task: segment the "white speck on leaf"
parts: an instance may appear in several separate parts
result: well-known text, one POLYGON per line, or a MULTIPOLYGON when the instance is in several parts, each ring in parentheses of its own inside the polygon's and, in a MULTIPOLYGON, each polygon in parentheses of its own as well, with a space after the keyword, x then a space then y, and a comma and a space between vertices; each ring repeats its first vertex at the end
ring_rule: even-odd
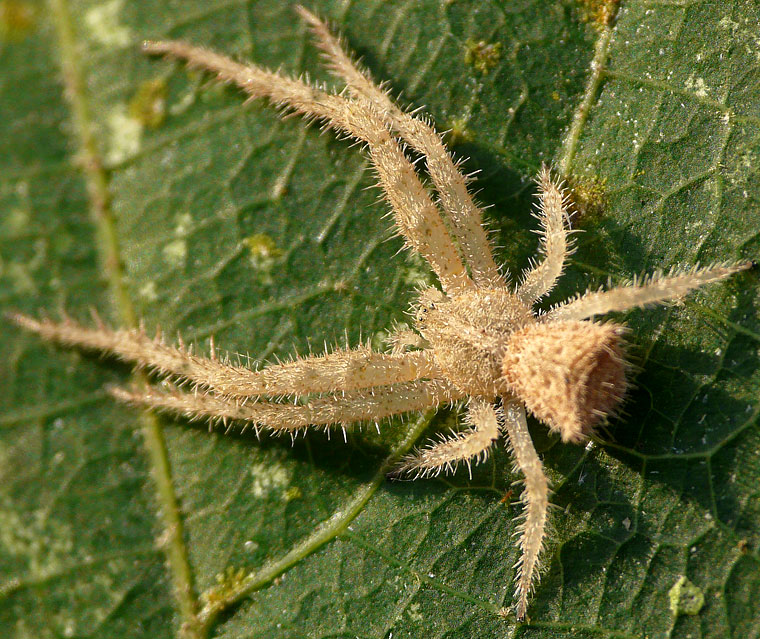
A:
POLYGON ((123 0, 110 0, 110 1, 94 6, 85 13, 84 21, 90 32, 91 37, 101 45, 109 47, 124 47, 130 44, 132 37, 129 29, 120 22, 120 14, 124 3, 123 0))
POLYGON ((290 479, 288 471, 282 466, 275 464, 270 464, 256 463, 251 468, 252 484, 251 491, 255 498, 264 498, 275 491, 281 491, 287 486, 290 479))
POLYGON ((147 282, 139 289, 138 293, 141 298, 147 301, 152 302, 157 300, 158 296, 155 282, 151 280, 147 282))
POLYGON ((117 164, 123 162, 137 154, 141 147, 143 124, 138 120, 130 116, 127 111, 126 105, 118 104, 107 117, 106 123, 108 131, 108 148, 106 154, 106 163, 111 164, 117 164))
POLYGON ((184 266, 188 252, 187 243, 184 239, 176 239, 166 244, 162 250, 165 260, 173 266, 184 266))

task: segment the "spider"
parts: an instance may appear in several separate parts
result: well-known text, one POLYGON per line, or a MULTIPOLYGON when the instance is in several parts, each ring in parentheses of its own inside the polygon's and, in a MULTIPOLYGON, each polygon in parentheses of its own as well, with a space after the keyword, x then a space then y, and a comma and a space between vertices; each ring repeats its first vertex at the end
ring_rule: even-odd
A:
POLYGON ((425 477, 485 460, 498 438, 505 436, 524 481, 515 598, 516 617, 523 620, 537 576, 546 531, 550 488, 527 428, 526 411, 541 420, 565 442, 582 443, 619 407, 627 389, 623 324, 593 322, 594 316, 679 299, 692 290, 749 267, 749 263, 723 264, 655 274, 608 290, 588 291, 541 313, 532 307, 553 289, 573 248, 570 233, 567 194, 545 167, 537 178, 539 193, 540 259, 529 266, 516 284, 511 283, 496 263, 480 211, 467 188, 467 181, 428 119, 399 109, 384 90, 346 54, 340 42, 316 16, 300 6, 297 11, 310 26, 331 71, 347 84, 340 95, 179 41, 144 42, 144 52, 178 59, 239 87, 252 98, 266 98, 283 109, 316 120, 365 145, 392 213, 396 230, 408 248, 419 253, 431 267, 441 286, 421 289, 413 309, 415 331, 396 331, 391 352, 378 352, 365 345, 252 370, 216 357, 212 341, 210 358, 196 355, 180 341, 177 347, 166 345, 161 337, 150 338, 142 325, 137 329, 112 330, 98 320, 92 329, 65 318, 59 322, 14 314, 12 320, 50 341, 109 353, 180 384, 189 382, 196 392, 184 393, 176 386, 110 390, 115 398, 129 403, 214 422, 238 421, 275 432, 294 434, 310 426, 344 425, 466 401, 465 429, 419 449, 401 461, 394 473, 425 477), (437 203, 422 183, 401 144, 425 158, 427 172, 437 194, 437 203))

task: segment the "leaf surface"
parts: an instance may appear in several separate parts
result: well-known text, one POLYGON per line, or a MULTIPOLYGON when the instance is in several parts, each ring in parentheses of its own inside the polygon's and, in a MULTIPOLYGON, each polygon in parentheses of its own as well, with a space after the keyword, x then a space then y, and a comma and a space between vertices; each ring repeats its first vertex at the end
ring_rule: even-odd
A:
MULTIPOLYGON (((117 406, 103 391, 106 384, 131 384, 127 368, 84 353, 58 349, 4 324, 0 344, 0 600, 0 625, 14 637, 170 637, 185 632, 223 637, 736 637, 760 637, 760 494, 758 281, 756 269, 694 295, 682 305, 625 314, 638 373, 625 412, 592 447, 564 446, 533 423, 534 438, 553 482, 554 526, 543 576, 525 624, 501 613, 512 604, 516 495, 506 496, 516 478, 504 449, 472 474, 415 482, 385 482, 381 465, 411 432, 427 425, 415 417, 350 435, 313 433, 295 443, 215 432, 117 406), (220 581, 229 586, 246 575, 256 589, 200 630, 189 614, 220 581), (705 597, 695 616, 678 603, 676 587, 683 576, 705 597)), ((181 38, 269 66, 330 82, 289 2, 167 2, 1 1, 2 68, 0 75, 0 300, 1 308, 85 317, 92 306, 114 326, 129 323, 131 314, 207 349, 212 334, 218 348, 265 361, 366 338, 378 345, 395 322, 404 322, 416 285, 433 280, 420 260, 398 251, 361 150, 259 104, 242 105, 242 97, 174 64, 143 58, 137 48, 142 38, 181 38)), ((556 162, 584 197, 577 250, 550 304, 586 287, 660 268, 759 257, 760 55, 757 3, 738 0, 710 3, 643 0, 622 2, 612 29, 588 21, 598 3, 507 1, 319 2, 308 5, 337 26, 377 79, 386 80, 404 105, 425 106, 457 155, 466 156, 499 246, 498 258, 517 275, 535 250, 531 179, 543 162, 556 162)), ((453 426, 455 415, 441 410, 427 432, 453 426)))

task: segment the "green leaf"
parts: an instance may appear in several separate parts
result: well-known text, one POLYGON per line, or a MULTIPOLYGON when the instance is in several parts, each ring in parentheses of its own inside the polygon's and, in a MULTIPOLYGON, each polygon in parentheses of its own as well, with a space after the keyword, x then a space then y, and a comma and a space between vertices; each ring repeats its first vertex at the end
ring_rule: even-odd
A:
MULTIPOLYGON (((177 635, 235 637, 760 637, 760 483, 758 279, 756 269, 694 295, 681 306, 627 313, 632 356, 640 369, 624 413, 592 447, 564 446, 537 424, 531 429, 554 485, 553 527, 543 576, 524 624, 502 612, 512 604, 516 499, 509 455, 502 449, 472 474, 415 482, 386 482, 381 471, 385 458, 429 423, 413 417, 373 432, 311 434, 295 442, 232 435, 141 414, 109 400, 104 385, 131 383, 128 369, 88 354, 56 348, 3 323, 0 345, 0 625, 10 637, 168 637, 177 635), (253 591, 202 627, 192 621, 200 600, 242 581, 253 591), (671 594, 680 582, 705 599, 696 614, 681 614, 671 594)), ((398 252, 362 150, 258 104, 242 106, 242 96, 172 64, 141 57, 138 44, 145 37, 180 38, 276 68, 329 80, 290 4, 272 0, 180 3, 2 0, 0 6, 0 306, 33 314, 65 312, 84 320, 91 306, 115 326, 137 317, 207 348, 211 334, 220 348, 262 360, 383 335, 407 311, 417 283, 431 280, 420 260, 398 252)), ((552 304, 582 288, 677 264, 758 258, 760 247, 760 51, 756 2, 623 1, 612 28, 587 21, 604 2, 456 1, 319 1, 308 6, 334 22, 377 79, 386 80, 404 105, 424 106, 474 172, 502 260, 517 274, 536 249, 530 180, 542 162, 555 162, 575 186, 584 210, 574 224, 584 231, 552 304)), ((442 410, 427 434, 456 418, 442 410)))

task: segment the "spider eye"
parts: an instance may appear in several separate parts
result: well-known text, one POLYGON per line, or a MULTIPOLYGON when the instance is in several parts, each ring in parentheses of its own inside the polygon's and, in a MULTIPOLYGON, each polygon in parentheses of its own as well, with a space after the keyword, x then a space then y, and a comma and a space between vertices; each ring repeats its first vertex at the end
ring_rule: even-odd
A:
POLYGON ((437 310, 437 301, 432 300, 430 295, 425 296, 421 296, 416 309, 415 316, 417 323, 423 323, 427 320, 429 312, 437 310))

